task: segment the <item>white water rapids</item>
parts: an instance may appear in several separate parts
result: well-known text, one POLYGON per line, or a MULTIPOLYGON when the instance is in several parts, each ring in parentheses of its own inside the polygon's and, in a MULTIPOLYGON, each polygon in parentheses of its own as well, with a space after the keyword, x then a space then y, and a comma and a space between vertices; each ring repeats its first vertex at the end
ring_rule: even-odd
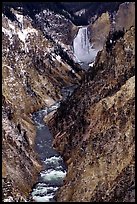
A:
POLYGON ((52 145, 53 137, 50 132, 48 128, 48 127, 43 120, 43 117, 47 115, 49 111, 50 112, 58 108, 59 106, 59 102, 56 103, 49 108, 44 109, 34 113, 33 115, 33 119, 35 122, 37 129, 36 137, 35 142, 35 149, 38 154, 40 159, 42 162, 44 168, 40 173, 38 177, 38 181, 34 186, 31 193, 31 196, 35 202, 55 202, 54 197, 57 190, 63 183, 63 178, 65 177, 66 173, 66 167, 64 163, 62 158, 57 151, 53 149, 52 145))
POLYGON ((79 63, 88 64, 94 61, 98 51, 92 48, 92 46, 89 41, 88 36, 88 28, 87 26, 85 27, 79 27, 79 29, 78 33, 73 42, 73 46, 74 54, 76 58, 76 60, 75 61, 79 63))
MULTIPOLYGON (((35 202, 57 202, 54 198, 56 192, 59 187, 63 184, 63 180, 66 175, 67 169, 62 157, 60 155, 56 150, 52 148, 53 137, 43 119, 46 116, 51 112, 59 108, 60 104, 60 101, 59 101, 52 105, 48 108, 47 107, 34 113, 33 114, 33 119, 35 123, 37 129, 35 143, 35 149, 38 154, 41 161, 44 169, 41 171, 38 177, 38 181, 34 186, 31 193, 31 196, 35 202)), ((73 92, 76 87, 77 86, 69 86, 67 87, 63 87, 61 91, 61 92, 63 96, 63 100, 67 100, 67 99, 73 92)))
MULTIPOLYGON (((42 161, 44 168, 44 170, 40 172, 38 179, 38 183, 34 186, 32 190, 31 195, 35 202, 51 202, 55 201, 54 197, 57 190, 63 183, 63 178, 64 178, 66 174, 66 170, 67 170, 62 158, 61 157, 52 147, 53 136, 51 134, 48 128, 43 120, 43 117, 47 115, 50 112, 56 109, 61 105, 58 101, 57 103, 50 107, 51 108, 41 110, 33 114, 33 118, 35 122, 37 128, 36 139, 36 152, 38 152, 41 161, 42 161)), ((87 27, 80 27, 77 35, 73 42, 74 56, 75 54, 76 60, 84 69, 88 69, 90 65, 90 63, 93 63, 98 51, 92 48, 88 38, 87 27)), ((65 87, 62 89, 63 99, 66 100, 73 92, 73 91, 76 87, 71 86, 73 87, 65 87)))

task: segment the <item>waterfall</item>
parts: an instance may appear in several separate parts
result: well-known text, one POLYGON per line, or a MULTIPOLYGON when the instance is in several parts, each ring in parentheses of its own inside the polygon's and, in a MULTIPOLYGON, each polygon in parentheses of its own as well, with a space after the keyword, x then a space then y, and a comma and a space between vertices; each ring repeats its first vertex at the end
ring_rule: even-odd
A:
POLYGON ((87 27, 80 27, 77 35, 73 42, 73 46, 74 54, 76 58, 76 60, 75 61, 79 63, 83 63, 87 64, 93 61, 94 61, 96 54, 97 54, 97 50, 96 50, 92 48, 88 38, 88 31, 87 27))

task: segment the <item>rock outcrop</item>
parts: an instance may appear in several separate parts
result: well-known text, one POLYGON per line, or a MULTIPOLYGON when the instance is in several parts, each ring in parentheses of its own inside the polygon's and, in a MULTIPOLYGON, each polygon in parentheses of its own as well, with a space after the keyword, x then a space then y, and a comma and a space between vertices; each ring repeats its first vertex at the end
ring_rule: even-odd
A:
POLYGON ((91 18, 91 22, 88 27, 89 34, 89 38, 91 43, 95 49, 102 50, 103 47, 106 42, 107 36, 112 32, 121 30, 121 31, 130 29, 131 26, 135 26, 135 2, 126 2, 121 4, 120 3, 118 11, 108 12, 102 13, 101 15, 97 15, 97 14, 91 18))
MULTIPOLYGON (((34 123, 32 120, 32 113, 43 107, 48 107, 52 105, 57 101, 62 100, 62 93, 61 91, 63 87, 79 84, 83 73, 78 65, 74 63, 72 59, 62 46, 66 46, 60 38, 60 42, 55 42, 51 35, 50 38, 46 37, 42 30, 35 27, 32 19, 28 15, 24 15, 21 10, 19 12, 11 7, 11 12, 14 16, 14 21, 10 16, 2 14, 2 84, 3 106, 3 116, 2 120, 3 126, 3 143, 2 148, 3 155, 2 159, 3 161, 2 168, 3 176, 2 174, 3 182, 3 200, 7 202, 7 198, 12 201, 17 201, 20 199, 25 200, 33 185, 37 180, 36 176, 40 170, 41 166, 37 156, 33 149, 36 131, 34 123), (8 187, 8 183, 10 183, 10 187, 8 187)), ((49 16, 53 15, 52 19, 56 18, 51 12, 49 16)), ((45 10, 46 13, 50 12, 45 10)), ((60 18, 62 20, 61 15, 60 18)))
POLYGON ((135 168, 134 170, 135 155, 135 92, 135 28, 131 27, 123 36, 116 39, 115 43, 112 44, 111 49, 107 49, 106 47, 98 53, 94 67, 86 74, 85 79, 69 100, 63 103, 59 110, 49 122, 50 128, 54 136, 54 142, 53 146, 63 155, 68 167, 67 175, 64 181, 64 185, 58 190, 56 197, 57 201, 70 201, 68 202, 76 201, 80 202, 84 201, 93 202, 117 202, 134 201, 135 197, 134 184, 135 186, 135 168))
POLYGON ((26 115, 22 113, 22 117, 18 118, 22 121, 19 123, 15 122, 10 118, 12 118, 11 114, 7 114, 7 109, 10 111, 8 104, 4 104, 3 109, 2 116, 2 125, 3 123, 2 132, 2 156, 3 160, 2 161, 2 176, 3 198, 4 202, 8 202, 15 201, 17 202, 22 201, 26 201, 28 194, 31 190, 31 187, 33 184, 37 179, 37 175, 40 170, 41 170, 41 166, 40 163, 31 143, 33 141, 34 143, 35 133, 35 127, 30 118, 26 115))
MULTIPOLYGON (((135 66, 134 57, 135 52, 134 43, 134 2, 125 4, 115 2, 116 8, 121 4, 117 13, 112 16, 106 12, 107 4, 102 14, 102 9, 97 16, 90 14, 88 21, 92 16, 95 20, 89 25, 89 30, 92 30, 91 40, 95 48, 104 49, 98 53, 94 66, 85 74, 79 65, 73 61, 72 42, 79 28, 73 24, 69 19, 77 20, 73 16, 62 9, 61 13, 56 12, 60 7, 56 4, 57 8, 52 10, 46 5, 43 10, 41 4, 37 11, 36 4, 31 12, 31 4, 27 3, 21 6, 19 2, 7 2, 3 8, 2 21, 2 125, 2 201, 12 202, 28 201, 28 195, 33 184, 37 182, 37 177, 38 173, 41 169, 41 164, 34 149, 36 129, 31 115, 36 111, 44 107, 49 107, 55 103, 63 99, 62 88, 76 86, 73 96, 72 94, 67 100, 63 100, 57 113, 52 112, 46 120, 49 124, 52 132, 55 138, 53 145, 63 156, 68 166, 68 172, 63 185, 58 192, 56 197, 58 201, 132 201, 134 197, 134 107, 135 103, 134 98, 134 70, 135 66), (115 22, 112 27, 112 17, 114 16, 115 22), (132 13, 131 21, 128 20, 128 16, 132 13), (116 30, 115 34, 109 31, 116 30), (121 20, 121 14, 125 20, 121 20), (65 15, 69 17, 67 20, 65 15), (121 33, 118 29, 122 29, 121 33), (109 37, 105 39, 109 33, 109 37)), ((50 7, 54 4, 50 3, 50 7)))
POLYGON ((106 42, 106 37, 107 37, 110 31, 111 26, 110 17, 109 13, 107 12, 105 13, 104 13, 99 17, 97 19, 94 23, 91 23, 88 27, 88 29, 90 33, 89 38, 90 36, 90 41, 93 46, 93 48, 102 50, 105 40, 106 42))
POLYGON ((55 40, 57 42, 64 43, 62 44, 68 45, 68 50, 69 48, 69 46, 72 45, 73 40, 76 33, 78 29, 71 21, 65 18, 65 17, 55 13, 55 12, 48 10, 43 10, 43 11, 36 15, 36 25, 40 27, 43 32, 47 35, 51 36, 51 38, 55 40))
POLYGON ((107 13, 105 12, 113 13, 113 12, 118 10, 119 6, 122 2, 70 2, 61 2, 61 4, 65 7, 64 9, 68 11, 69 14, 71 14, 71 16, 70 18, 73 23, 78 26, 83 25, 87 25, 92 22, 93 22, 94 17, 96 16, 98 17, 102 15, 102 13, 107 13))
POLYGON ((120 5, 115 17, 115 24, 116 30, 124 30, 122 29, 126 30, 130 29, 131 26, 135 26, 135 2, 126 2, 120 5))

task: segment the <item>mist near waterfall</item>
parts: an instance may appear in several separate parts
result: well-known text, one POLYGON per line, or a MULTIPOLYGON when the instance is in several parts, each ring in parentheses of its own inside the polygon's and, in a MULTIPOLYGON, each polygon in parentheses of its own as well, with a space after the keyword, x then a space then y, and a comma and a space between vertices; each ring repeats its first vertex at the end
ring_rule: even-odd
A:
POLYGON ((79 63, 84 63, 89 64, 87 63, 93 62, 97 54, 98 50, 93 49, 90 43, 88 38, 87 27, 81 27, 81 29, 80 27, 77 35, 73 42, 73 44, 74 56, 76 57, 75 61, 79 63))

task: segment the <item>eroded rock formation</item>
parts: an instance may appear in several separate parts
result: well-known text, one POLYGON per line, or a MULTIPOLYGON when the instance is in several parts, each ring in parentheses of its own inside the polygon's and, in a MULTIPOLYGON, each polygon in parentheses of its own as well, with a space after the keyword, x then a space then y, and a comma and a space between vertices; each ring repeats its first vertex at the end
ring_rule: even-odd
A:
POLYGON ((82 201, 101 202, 134 201, 134 179, 135 173, 134 164, 135 154, 134 150, 135 146, 135 135, 134 131, 135 125, 135 72, 135 44, 134 27, 132 27, 123 35, 125 36, 118 38, 110 51, 105 48, 98 55, 94 67, 86 74, 85 78, 80 87, 66 103, 63 103, 59 110, 50 121, 50 128, 55 138, 53 146, 63 155, 68 165, 68 172, 64 184, 59 190, 57 194, 57 201, 82 201))
MULTIPOLYGON (((62 98, 61 89, 66 86, 79 84, 80 79, 81 81, 82 72, 79 66, 75 64, 65 49, 70 49, 63 43, 63 39, 58 42, 54 42, 54 39, 47 38, 41 29, 36 28, 33 24, 33 20, 27 15, 25 15, 20 11, 11 8, 11 11, 15 18, 12 22, 10 16, 5 16, 3 13, 2 20, 2 77, 3 111, 3 116, 2 120, 3 126, 3 146, 2 144, 3 160, 2 168, 3 174, 3 199, 8 199, 12 201, 18 201, 18 199, 24 200, 30 191, 32 186, 37 180, 36 174, 37 175, 41 168, 36 153, 33 148, 36 131, 32 117, 33 112, 43 107, 48 107, 62 98), (11 184, 8 188, 8 182, 11 184)), ((50 16, 55 19, 57 18, 51 12, 50 16)), ((60 16, 61 20, 65 18, 60 16)), ((48 16, 49 11, 46 11, 48 16)))
POLYGON ((126 2, 120 5, 115 17, 115 24, 116 30, 128 30, 131 26, 135 26, 135 2, 126 2))
POLYGON ((97 19, 94 23, 91 23, 88 27, 88 28, 90 35, 89 35, 91 43, 92 43, 94 48, 99 49, 101 50, 103 46, 105 41, 106 41, 106 37, 107 37, 110 31, 111 26, 110 17, 109 13, 107 12, 105 13, 104 13, 99 17, 97 19))
MULTIPOLYGON (((72 41, 78 30, 77 26, 70 22, 71 15, 67 13, 65 14, 70 17, 69 21, 62 15, 45 7, 38 12, 34 13, 29 10, 30 3, 27 6, 28 10, 23 10, 22 7, 10 6, 2 16, 2 116, 2 182, 3 193, 2 198, 5 202, 26 201, 31 188, 36 181, 38 173, 41 169, 41 165, 34 149, 34 143, 36 131, 32 118, 32 113, 45 106, 49 107, 57 101, 63 98, 61 90, 66 86, 79 85, 75 90, 73 95, 66 100, 62 101, 59 111, 56 113, 52 112, 46 120, 49 124, 51 130, 55 138, 53 145, 62 155, 68 166, 68 172, 63 185, 58 192, 56 197, 58 201, 130 201, 134 200, 134 110, 135 103, 134 98, 134 85, 135 83, 134 72, 135 65, 134 58, 135 51, 134 46, 134 2, 121 5, 117 12, 111 16, 105 9, 96 16, 90 14, 93 18, 89 27, 92 31, 91 40, 95 47, 103 50, 99 52, 94 65, 85 75, 80 66, 73 61, 72 41), (118 32, 112 33, 107 37, 110 31, 112 31, 122 29, 121 33, 118 32), (129 15, 131 16, 131 21, 127 20, 129 15), (114 20, 112 24, 112 17, 114 17, 114 20)), ((72 20, 76 20, 73 15, 72 20)))
POLYGON ((102 13, 99 17, 97 14, 91 18, 91 22, 88 27, 89 33, 89 37, 90 41, 93 46, 93 48, 100 49, 100 51, 103 47, 106 41, 107 36, 112 32, 121 30, 121 31, 130 29, 131 26, 135 26, 135 2, 126 2, 121 4, 120 3, 118 11, 110 12, 106 11, 108 12, 102 13))

